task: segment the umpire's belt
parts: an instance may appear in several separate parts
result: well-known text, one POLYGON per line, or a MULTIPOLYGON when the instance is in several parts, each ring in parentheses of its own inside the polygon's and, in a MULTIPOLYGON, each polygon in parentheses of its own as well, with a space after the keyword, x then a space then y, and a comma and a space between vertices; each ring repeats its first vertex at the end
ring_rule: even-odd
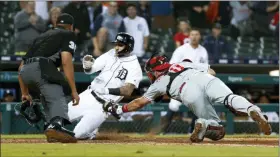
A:
POLYGON ((91 94, 94 96, 96 100, 102 104, 105 104, 107 102, 105 100, 101 98, 93 91, 91 91, 91 94))
POLYGON ((29 58, 24 60, 24 64, 29 64, 35 62, 39 62, 41 60, 48 60, 46 61, 51 62, 53 61, 47 58, 41 57, 31 57, 33 58, 29 58))

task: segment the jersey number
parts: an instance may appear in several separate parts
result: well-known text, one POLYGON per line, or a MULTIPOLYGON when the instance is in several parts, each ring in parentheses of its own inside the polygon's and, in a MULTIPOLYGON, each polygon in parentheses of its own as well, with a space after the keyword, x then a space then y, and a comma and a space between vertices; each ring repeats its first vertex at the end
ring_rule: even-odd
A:
POLYGON ((75 52, 76 46, 76 44, 72 41, 70 41, 69 44, 69 48, 73 49, 75 52))
POLYGON ((178 64, 174 64, 170 67, 169 72, 174 73, 180 72, 180 71, 184 70, 184 67, 183 67, 178 64))

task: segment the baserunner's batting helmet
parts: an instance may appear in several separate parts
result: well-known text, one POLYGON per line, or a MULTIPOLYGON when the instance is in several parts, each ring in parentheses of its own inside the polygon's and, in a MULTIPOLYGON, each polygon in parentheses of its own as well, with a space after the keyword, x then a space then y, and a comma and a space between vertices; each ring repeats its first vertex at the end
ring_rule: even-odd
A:
POLYGON ((122 50, 118 52, 115 53, 117 53, 116 55, 120 57, 123 56, 124 56, 132 52, 134 48, 134 38, 130 35, 129 34, 124 32, 121 32, 117 34, 115 38, 115 41, 111 42, 113 43, 117 43, 115 44, 119 43, 125 45, 126 47, 122 50))

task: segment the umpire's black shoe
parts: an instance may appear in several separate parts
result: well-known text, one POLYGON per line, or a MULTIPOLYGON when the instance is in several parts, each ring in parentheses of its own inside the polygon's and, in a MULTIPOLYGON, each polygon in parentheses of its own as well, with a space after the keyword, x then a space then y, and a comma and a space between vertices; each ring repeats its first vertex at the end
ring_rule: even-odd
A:
POLYGON ((77 141, 77 139, 73 136, 76 135, 72 132, 63 127, 61 124, 56 122, 51 122, 47 127, 45 131, 45 134, 49 143, 57 142, 66 143, 76 143, 77 141))

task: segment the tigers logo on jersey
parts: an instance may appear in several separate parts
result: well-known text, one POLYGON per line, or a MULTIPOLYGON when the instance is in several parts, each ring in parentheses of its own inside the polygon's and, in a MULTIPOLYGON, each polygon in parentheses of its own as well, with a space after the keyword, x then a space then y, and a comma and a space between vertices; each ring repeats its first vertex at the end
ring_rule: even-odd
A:
POLYGON ((127 76, 128 72, 128 70, 122 67, 121 71, 120 69, 118 75, 114 78, 119 78, 121 80, 125 80, 127 76))

